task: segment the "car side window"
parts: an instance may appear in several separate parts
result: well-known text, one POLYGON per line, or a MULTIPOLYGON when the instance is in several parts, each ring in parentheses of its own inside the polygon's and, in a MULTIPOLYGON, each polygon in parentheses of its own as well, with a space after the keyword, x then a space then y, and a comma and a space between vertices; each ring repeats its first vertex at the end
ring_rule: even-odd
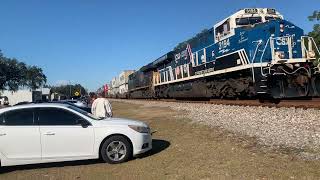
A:
POLYGON ((0 114, 0 124, 1 126, 4 125, 4 113, 0 114))
POLYGON ((44 126, 49 125, 47 126, 56 125, 54 126, 62 125, 66 125, 70 126, 75 125, 80 125, 79 120, 83 118, 69 111, 63 109, 57 108, 40 108, 38 111, 39 121, 39 125, 43 125, 44 126))
POLYGON ((34 125, 34 111, 35 110, 27 108, 29 109, 22 109, 14 110, 6 112, 2 115, 2 118, 0 115, 1 123, 2 125, 9 126, 29 126, 34 125))

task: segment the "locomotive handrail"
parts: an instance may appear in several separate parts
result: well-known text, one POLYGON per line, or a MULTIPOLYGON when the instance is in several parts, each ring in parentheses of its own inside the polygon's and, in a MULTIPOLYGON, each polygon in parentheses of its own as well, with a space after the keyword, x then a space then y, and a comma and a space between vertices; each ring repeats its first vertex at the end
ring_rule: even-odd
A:
POLYGON ((282 67, 278 67, 287 74, 291 75, 296 73, 297 72, 302 69, 306 71, 309 77, 311 77, 311 73, 310 72, 307 68, 303 67, 300 67, 293 71, 294 72, 289 72, 282 68, 282 67))
POLYGON ((302 36, 301 39, 302 55, 303 59, 305 56, 305 52, 307 52, 308 51, 306 47, 305 46, 304 38, 307 38, 307 36, 302 36))
MULTIPOLYGON (((315 43, 314 38, 311 37, 313 43, 318 53, 318 55, 320 56, 320 53, 319 48, 317 46, 316 41, 315 43)), ((320 59, 320 58, 319 56, 319 58, 318 61, 319 63, 320 59)))
MULTIPOLYGON (((277 37, 272 37, 270 38, 274 41, 274 40, 278 41, 276 40, 281 40, 285 39, 285 44, 282 45, 287 45, 289 55, 288 59, 292 59, 293 54, 292 49, 292 36, 288 35, 285 36, 277 37)), ((274 55, 274 43, 273 44, 273 48, 271 49, 272 53, 272 60, 277 60, 275 59, 276 57, 274 55)))
POLYGON ((263 73, 262 64, 263 63, 262 60, 263 57, 269 42, 272 42, 269 40, 273 37, 268 38, 268 39, 263 50, 262 54, 260 58, 260 62, 261 66, 260 67, 261 71, 261 75, 265 77, 266 77, 268 76, 263 73))
POLYGON ((300 38, 308 38, 312 40, 313 44, 315 47, 319 55, 320 53, 320 51, 315 42, 313 37, 307 36, 303 36, 300 38))
POLYGON ((256 57, 256 55, 258 51, 258 49, 262 42, 262 40, 257 40, 259 41, 254 41, 251 43, 258 43, 256 47, 254 55, 251 61, 252 66, 252 70, 253 82, 255 82, 254 67, 254 61, 256 57))
MULTIPOLYGON (((309 53, 308 52, 310 51, 306 48, 304 39, 308 39, 308 44, 310 40, 312 44, 313 42, 313 45, 315 48, 319 56, 320 56, 320 52, 319 49, 316 44, 313 38, 309 36, 302 36, 301 39, 301 45, 303 49, 302 50, 304 57, 305 52, 309 53)), ((320 58, 316 59, 317 58, 315 55, 315 58, 318 62, 317 66, 315 67, 314 68, 316 74, 319 74, 320 72, 320 58)), ((307 45, 310 46, 310 44, 307 45)), ((305 56, 308 57, 308 56, 309 55, 305 56)))
MULTIPOLYGON (((304 38, 307 38, 309 42, 311 39, 311 41, 317 52, 320 57, 320 53, 319 48, 318 48, 316 43, 315 42, 313 37, 307 36, 302 36, 301 39, 302 39, 302 43, 301 44, 305 51, 307 52, 310 50, 308 49, 307 49, 304 42, 304 38)), ((318 61, 319 62, 320 62, 320 58, 316 60, 318 61)))

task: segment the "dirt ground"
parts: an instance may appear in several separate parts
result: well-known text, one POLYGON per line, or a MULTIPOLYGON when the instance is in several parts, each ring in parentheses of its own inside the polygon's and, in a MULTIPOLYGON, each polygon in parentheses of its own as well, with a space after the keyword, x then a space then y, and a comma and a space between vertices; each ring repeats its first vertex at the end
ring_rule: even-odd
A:
POLYGON ((320 161, 305 161, 299 158, 295 155, 294 150, 268 150, 268 148, 258 146, 253 138, 238 136, 217 128, 211 128, 201 125, 192 124, 188 119, 181 119, 178 113, 166 108, 138 106, 119 102, 112 102, 115 116, 141 120, 146 122, 150 125, 152 130, 157 132, 153 135, 153 150, 149 153, 125 163, 116 165, 109 165, 97 160, 81 161, 72 162, 22 166, 5 168, 1 170, 0 179, 28 179, 32 180, 43 179, 53 180, 68 179, 180 179, 290 179, 320 179, 320 161))

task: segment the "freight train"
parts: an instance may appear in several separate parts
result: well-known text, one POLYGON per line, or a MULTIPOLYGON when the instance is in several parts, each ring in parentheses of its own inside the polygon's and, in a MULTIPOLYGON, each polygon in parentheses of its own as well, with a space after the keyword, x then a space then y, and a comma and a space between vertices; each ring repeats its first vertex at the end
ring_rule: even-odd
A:
POLYGON ((186 43, 182 48, 171 51, 150 63, 144 66, 129 76, 127 97, 132 98, 240 98, 278 99, 302 97, 311 97, 320 93, 319 68, 317 64, 319 54, 319 50, 312 38, 304 35, 304 31, 294 24, 284 19, 282 15, 274 9, 266 8, 249 8, 241 10, 219 22, 209 29, 207 33, 195 42, 191 43, 186 43))

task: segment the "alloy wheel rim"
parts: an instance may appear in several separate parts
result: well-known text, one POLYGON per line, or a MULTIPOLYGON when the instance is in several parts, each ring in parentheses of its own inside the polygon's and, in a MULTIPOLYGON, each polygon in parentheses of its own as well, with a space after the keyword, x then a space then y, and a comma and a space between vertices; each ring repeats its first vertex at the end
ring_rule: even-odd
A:
POLYGON ((113 161, 121 161, 126 155, 127 150, 125 144, 123 142, 119 141, 113 141, 107 146, 106 151, 106 153, 109 159, 111 159, 113 161))

